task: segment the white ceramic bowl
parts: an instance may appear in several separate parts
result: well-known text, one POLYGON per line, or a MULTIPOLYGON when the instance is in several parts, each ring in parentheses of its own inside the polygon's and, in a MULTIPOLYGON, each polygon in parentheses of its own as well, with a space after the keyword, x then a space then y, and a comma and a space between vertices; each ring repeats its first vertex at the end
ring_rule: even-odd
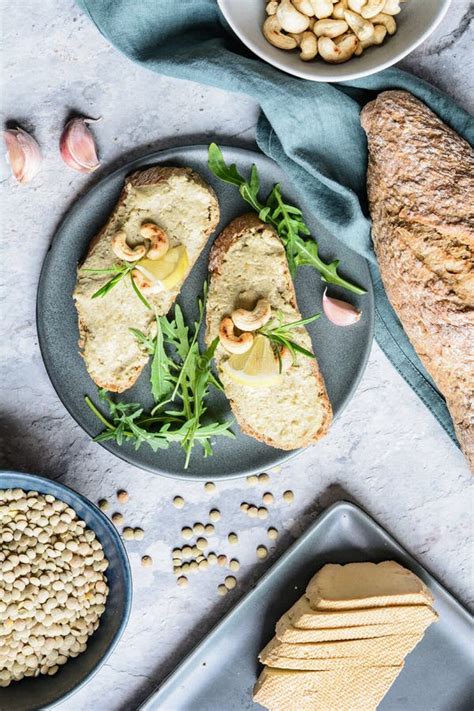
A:
POLYGON ((375 73, 396 63, 420 45, 435 29, 442 20, 448 9, 451 0, 408 0, 402 4, 401 12, 395 17, 398 29, 395 35, 386 38, 382 45, 369 48, 359 57, 354 57, 345 63, 337 65, 329 64, 319 59, 304 63, 299 59, 297 50, 289 51, 281 50, 269 44, 262 34, 262 26, 266 17, 265 8, 266 0, 218 0, 219 6, 228 23, 243 43, 262 59, 283 71, 299 77, 315 81, 330 82, 346 81, 375 73))

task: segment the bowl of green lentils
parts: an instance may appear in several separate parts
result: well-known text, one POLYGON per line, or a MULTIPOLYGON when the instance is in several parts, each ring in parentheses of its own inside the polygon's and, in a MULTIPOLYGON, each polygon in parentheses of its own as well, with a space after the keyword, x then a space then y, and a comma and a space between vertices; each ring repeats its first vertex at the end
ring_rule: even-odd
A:
POLYGON ((4 471, 0 475, 0 709, 23 711, 46 708, 63 701, 89 681, 111 654, 126 626, 130 612, 132 593, 130 566, 120 535, 106 516, 93 504, 80 494, 56 481, 32 474, 4 471))

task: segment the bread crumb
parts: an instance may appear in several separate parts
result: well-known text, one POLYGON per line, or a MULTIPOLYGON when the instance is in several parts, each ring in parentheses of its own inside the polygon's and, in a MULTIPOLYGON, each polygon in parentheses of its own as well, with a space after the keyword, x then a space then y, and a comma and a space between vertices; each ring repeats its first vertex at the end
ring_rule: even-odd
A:
POLYGON ((125 490, 118 490, 117 493, 117 500, 121 503, 127 503, 129 500, 129 495, 127 491, 125 490))
POLYGON ((283 500, 287 503, 291 503, 294 499, 294 495, 293 491, 289 490, 288 490, 283 493, 283 500))
POLYGON ((141 558, 141 565, 144 567, 151 567, 153 563, 151 556, 147 555, 146 555, 141 558))
POLYGON ((268 553, 267 549, 265 546, 261 545, 259 546, 258 546, 256 550, 257 556, 258 558, 263 559, 267 557, 268 553))
POLYGON ((173 499, 173 505, 178 509, 182 509, 184 506, 184 502, 185 504, 183 497, 179 496, 175 496, 173 499))
POLYGON ((213 493, 215 490, 216 492, 216 485, 212 482, 206 482, 204 486, 204 490, 208 493, 213 493))
POLYGON ((238 543, 238 536, 236 533, 232 532, 228 534, 228 540, 230 544, 234 544, 233 545, 238 543))
POLYGON ((104 512, 108 510, 110 506, 109 502, 105 499, 102 499, 98 501, 98 506, 100 510, 104 512))

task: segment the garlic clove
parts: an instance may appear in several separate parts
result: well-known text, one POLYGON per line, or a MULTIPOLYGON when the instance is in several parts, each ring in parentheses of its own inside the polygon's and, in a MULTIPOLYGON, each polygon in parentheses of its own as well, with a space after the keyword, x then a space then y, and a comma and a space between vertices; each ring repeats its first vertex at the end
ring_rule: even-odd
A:
POLYGON ((93 172, 100 166, 100 162, 97 156, 95 141, 88 124, 95 121, 95 119, 78 118, 72 118, 66 125, 61 136, 60 143, 60 150, 61 156, 68 166, 80 172, 89 173, 93 172))
POLYGON ((325 289, 323 296, 323 309, 326 316, 332 323, 338 326, 348 326, 358 322, 362 313, 351 304, 338 299, 327 296, 327 289, 325 289))
POLYGON ((7 150, 7 157, 12 173, 18 182, 22 183, 26 183, 32 180, 39 171, 41 166, 42 156, 40 148, 37 142, 32 136, 19 127, 15 129, 8 129, 4 131, 4 138, 7 150))

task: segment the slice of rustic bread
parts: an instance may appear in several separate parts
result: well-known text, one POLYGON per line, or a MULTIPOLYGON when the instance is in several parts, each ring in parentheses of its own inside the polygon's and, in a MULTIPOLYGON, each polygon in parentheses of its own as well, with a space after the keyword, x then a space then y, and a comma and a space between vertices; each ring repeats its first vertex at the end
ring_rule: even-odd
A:
MULTIPOLYGON (((301 318, 284 248, 276 232, 252 213, 243 215, 230 223, 216 240, 212 249, 209 264, 211 278, 207 307, 207 328, 206 339, 209 344, 218 334, 220 321, 238 307, 252 308, 258 299, 263 298, 270 302, 273 313, 281 312, 284 322, 288 323, 301 318)), ((332 410, 316 360, 299 355, 296 363, 281 375, 281 381, 277 386, 257 388, 233 382, 222 366, 230 356, 219 343, 216 353, 216 361, 220 377, 234 413, 243 432, 272 446, 287 450, 308 446, 326 434, 332 418, 332 410)), ((311 338, 304 327, 291 332, 293 340, 312 352, 311 338)))
POLYGON ((105 269, 121 263, 111 247, 112 238, 118 230, 123 230, 131 247, 144 240, 138 235, 141 224, 148 221, 154 222, 166 231, 171 247, 182 245, 186 248, 189 263, 181 283, 173 288, 146 297, 157 314, 165 314, 169 311, 190 271, 219 220, 219 207, 215 193, 197 173, 188 168, 156 167, 138 171, 128 176, 118 202, 106 225, 90 244, 88 255, 79 269, 74 298, 78 313, 80 337, 79 344, 88 372, 96 384, 111 391, 122 392, 134 384, 149 357, 129 329, 134 328, 148 334, 153 327, 155 315, 137 297, 128 278, 122 280, 103 297, 92 299, 92 295, 112 277, 90 274, 84 269, 105 269))

